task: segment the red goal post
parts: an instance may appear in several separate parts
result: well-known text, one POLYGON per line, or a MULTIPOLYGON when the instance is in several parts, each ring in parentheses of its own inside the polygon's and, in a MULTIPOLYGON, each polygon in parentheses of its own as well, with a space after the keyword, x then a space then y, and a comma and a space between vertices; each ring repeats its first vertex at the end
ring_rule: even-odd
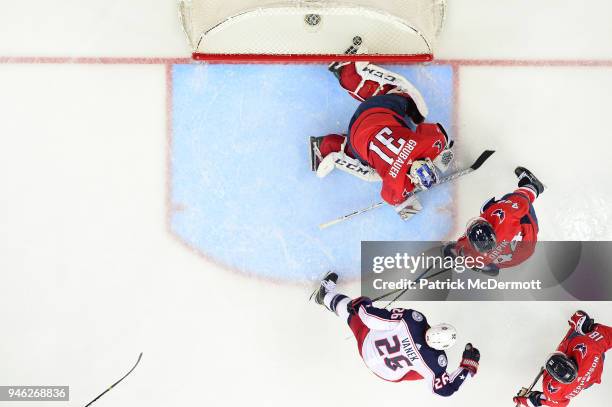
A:
POLYGON ((383 62, 424 62, 433 60, 433 45, 442 28, 446 14, 446 0, 267 0, 179 0, 179 15, 195 60, 214 62, 264 62, 275 63, 330 62, 336 60, 363 60, 383 62), (343 54, 356 37, 363 39, 362 53, 347 56, 343 54))

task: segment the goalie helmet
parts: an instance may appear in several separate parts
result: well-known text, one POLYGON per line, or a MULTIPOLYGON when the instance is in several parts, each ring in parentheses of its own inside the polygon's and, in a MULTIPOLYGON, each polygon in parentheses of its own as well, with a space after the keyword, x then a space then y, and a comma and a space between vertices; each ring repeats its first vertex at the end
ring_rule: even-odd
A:
POLYGON ((428 346, 434 349, 439 350, 445 350, 450 348, 456 344, 457 338, 457 333, 456 329, 452 326, 448 324, 443 323, 429 328, 425 333, 425 339, 428 346))
POLYGON ((409 172, 409 176, 414 186, 424 190, 426 190, 430 188, 438 182, 438 176, 436 168, 432 161, 429 159, 425 159, 423 160, 417 160, 413 162, 410 168, 409 172))
POLYGON ((497 243, 495 232, 491 224, 482 218, 477 218, 468 225, 467 232, 466 234, 471 246, 478 252, 482 254, 488 253, 495 248, 497 243))
POLYGON ((545 368, 548 374, 555 380, 564 384, 569 384, 575 381, 578 375, 578 368, 575 362, 562 352, 555 352, 550 355, 546 362, 545 368))

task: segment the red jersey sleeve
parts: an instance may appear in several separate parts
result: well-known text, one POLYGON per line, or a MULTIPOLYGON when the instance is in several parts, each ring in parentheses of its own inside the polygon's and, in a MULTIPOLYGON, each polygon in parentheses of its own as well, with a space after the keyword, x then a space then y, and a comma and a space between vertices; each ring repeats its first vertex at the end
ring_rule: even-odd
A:
POLYGON ((595 329, 595 331, 600 333, 603 337, 603 342, 604 352, 606 352, 610 349, 612 348, 612 327, 600 324, 596 324, 595 329))

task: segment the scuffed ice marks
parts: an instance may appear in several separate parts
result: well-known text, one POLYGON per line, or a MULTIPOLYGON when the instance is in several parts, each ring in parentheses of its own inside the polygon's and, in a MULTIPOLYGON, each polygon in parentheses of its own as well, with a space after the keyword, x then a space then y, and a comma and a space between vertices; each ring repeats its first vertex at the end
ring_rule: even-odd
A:
POLYGON ((560 200, 564 205, 555 212, 555 221, 553 227, 555 231, 553 237, 556 240, 582 240, 586 241, 599 240, 612 240, 612 228, 610 223, 612 220, 612 207, 610 204, 610 198, 602 192, 596 192, 594 189, 592 193, 586 194, 579 194, 575 193, 567 194, 560 200), (589 208, 589 211, 579 210, 575 208, 589 208))

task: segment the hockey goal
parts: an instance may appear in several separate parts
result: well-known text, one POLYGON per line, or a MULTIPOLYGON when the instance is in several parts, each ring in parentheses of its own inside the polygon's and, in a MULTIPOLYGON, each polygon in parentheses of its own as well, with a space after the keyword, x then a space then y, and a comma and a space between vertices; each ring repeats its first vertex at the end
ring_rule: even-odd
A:
POLYGON ((342 56, 342 60, 399 61, 423 62, 433 60, 433 45, 443 25, 446 11, 446 0, 240 0, 179 0, 179 13, 183 28, 193 51, 193 58, 197 60, 213 61, 278 62, 326 62, 337 60, 353 42, 364 41, 359 55, 342 56))

